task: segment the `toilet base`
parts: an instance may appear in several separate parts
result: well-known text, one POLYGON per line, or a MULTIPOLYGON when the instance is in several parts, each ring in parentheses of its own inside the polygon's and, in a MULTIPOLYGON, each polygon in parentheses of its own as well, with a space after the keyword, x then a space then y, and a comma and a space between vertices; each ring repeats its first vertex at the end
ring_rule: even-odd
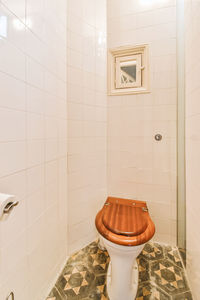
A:
MULTIPOLYGON (((139 273, 137 261, 135 260, 132 270, 132 294, 130 295, 131 299, 132 300, 134 300, 136 298, 138 287, 139 273)), ((111 272, 112 264, 110 261, 107 273, 107 291, 108 295, 110 295, 112 294, 111 285, 111 272)), ((109 299, 111 299, 110 296, 109 299)))
POLYGON ((107 274, 107 289, 108 295, 110 300, 120 300, 124 299, 129 300, 134 300, 136 296, 138 287, 138 270, 136 258, 140 253, 145 245, 133 246, 129 247, 115 244, 107 240, 101 236, 101 243, 103 243, 109 254, 111 262, 109 266, 109 270, 107 274))
POLYGON ((98 243, 99 250, 100 248, 102 251, 106 250, 105 246, 104 245, 103 239, 100 235, 98 243))

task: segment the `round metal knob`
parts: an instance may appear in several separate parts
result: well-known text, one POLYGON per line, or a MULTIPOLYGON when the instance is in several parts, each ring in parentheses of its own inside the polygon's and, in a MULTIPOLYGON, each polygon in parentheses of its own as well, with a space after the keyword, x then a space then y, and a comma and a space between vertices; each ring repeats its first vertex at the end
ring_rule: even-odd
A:
POLYGON ((162 135, 160 134, 156 134, 155 137, 156 142, 157 141, 161 141, 162 139, 162 135))

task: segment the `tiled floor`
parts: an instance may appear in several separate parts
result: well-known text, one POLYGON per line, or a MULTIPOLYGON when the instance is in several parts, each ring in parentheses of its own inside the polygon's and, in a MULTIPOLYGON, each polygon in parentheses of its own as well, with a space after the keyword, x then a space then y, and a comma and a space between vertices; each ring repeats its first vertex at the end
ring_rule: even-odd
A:
MULTIPOLYGON (((149 243, 145 245, 144 249, 138 258, 139 272, 139 285, 136 300, 191 300, 192 298, 185 276, 183 267, 178 250, 169 246, 165 246, 155 243, 149 243)), ((98 248, 98 242, 94 242, 89 245, 72 256, 69 259, 62 273, 58 279, 52 291, 46 300, 78 300, 82 299, 87 300, 106 300, 108 299, 106 291, 106 275, 110 259, 109 258, 107 251, 103 251, 98 248)))

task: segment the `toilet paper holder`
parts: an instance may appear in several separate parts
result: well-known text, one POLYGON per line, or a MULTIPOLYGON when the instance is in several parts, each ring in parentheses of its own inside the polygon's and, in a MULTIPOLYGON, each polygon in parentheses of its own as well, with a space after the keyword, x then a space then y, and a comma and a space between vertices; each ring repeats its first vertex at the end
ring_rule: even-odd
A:
POLYGON ((0 220, 5 220, 13 209, 13 208, 19 204, 19 201, 17 200, 15 195, 4 194, 0 193, 0 220))
POLYGON ((4 214, 9 214, 13 208, 19 204, 19 201, 15 201, 13 202, 9 202, 5 207, 3 211, 4 214))

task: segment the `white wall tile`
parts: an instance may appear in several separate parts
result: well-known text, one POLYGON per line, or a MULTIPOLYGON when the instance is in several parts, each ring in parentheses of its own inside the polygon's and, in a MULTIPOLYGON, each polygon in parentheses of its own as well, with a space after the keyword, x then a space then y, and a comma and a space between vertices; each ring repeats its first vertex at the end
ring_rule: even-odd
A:
POLYGON ((68 46, 67 50, 68 54, 68 80, 67 84, 68 94, 68 161, 69 206, 68 208, 69 214, 69 253, 73 252, 77 249, 82 247, 88 242, 95 238, 96 234, 94 222, 94 217, 99 208, 99 201, 95 200, 99 198, 102 205, 105 200, 105 196, 101 197, 102 184, 106 191, 106 162, 104 158, 106 155, 106 138, 107 134, 106 129, 106 86, 103 84, 106 80, 106 42, 102 43, 101 48, 98 44, 98 38, 100 37, 102 41, 105 36, 106 20, 106 1, 101 2, 92 0, 82 1, 69 0, 68 3, 68 46), (75 202, 80 209, 81 213, 75 213, 75 202), (98 147, 94 147, 99 136, 98 147), (100 73, 101 77, 95 78, 100 73), (104 68, 99 67, 100 63, 104 68), (81 199, 85 199, 84 203, 81 199), (101 62, 99 63, 101 57, 101 62))
POLYGON ((185 18, 186 44, 185 42, 186 48, 186 94, 186 224, 187 270, 188 275, 193 297, 195 299, 199 299, 200 288, 198 283, 200 278, 200 274, 199 270, 200 266, 200 242, 199 235, 196 230, 199 225, 199 203, 198 199, 199 193, 199 165, 200 161, 199 156, 199 146, 200 138, 199 134, 200 122, 200 108, 198 103, 199 95, 198 67, 199 65, 199 54, 196 50, 199 46, 199 22, 200 2, 191 0, 185 2, 185 18))
POLYGON ((40 188, 27 197, 27 216, 28 224, 29 226, 33 224, 37 220, 39 216, 39 211, 41 215, 44 212, 45 208, 45 197, 44 188, 40 188))
POLYGON ((44 87, 44 70, 41 65, 28 57, 27 60, 26 65, 27 81, 29 84, 41 89, 45 88, 44 87))
POLYGON ((44 16, 44 7, 45 9, 44 2, 46 1, 42 0, 41 1, 35 0, 37 1, 30 0, 26 0, 26 15, 27 19, 26 24, 29 29, 41 37, 45 38, 44 37, 44 27, 45 23, 44 16))
POLYGON ((26 1, 24 0, 2 0, 1 2, 11 11, 19 18, 25 22, 25 9, 26 1))
POLYGON ((44 91, 41 90, 35 87, 28 85, 26 87, 27 105, 27 111, 30 112, 39 114, 43 114, 44 113, 44 109, 45 95, 44 91))
POLYGON ((25 111, 26 107, 26 87, 25 83, 7 75, 3 73, 0 73, 1 91, 0 106, 3 107, 25 111))
POLYGON ((24 142, 19 142, 15 141, 17 142, 7 142, 1 143, 0 152, 0 163, 1 165, 0 176, 5 176, 22 170, 26 168, 26 143, 24 142))
POLYGON ((32 140, 35 139, 44 139, 44 117, 41 115, 29 113, 27 116, 27 129, 28 139, 32 140))
POLYGON ((46 163, 48 161, 55 160, 58 154, 58 142, 56 138, 56 140, 54 139, 48 139, 50 140, 46 140, 45 145, 45 159, 46 163))
POLYGON ((1 71, 10 75, 18 79, 25 81, 25 56, 23 52, 22 52, 6 40, 1 38, 0 43, 1 54, 0 63, 0 71, 1 71))
POLYGON ((0 103, 0 166, 0 188, 2 193, 14 194, 19 203, 7 219, 0 223, 0 283, 1 297, 6 298, 10 292, 14 291, 16 300, 39 299, 45 298, 55 282, 58 272, 66 261, 67 245, 67 178, 64 172, 58 180, 58 162, 67 160, 67 149, 66 145, 67 135, 66 67, 66 6, 64 0, 60 1, 6 0, 0 2, 0 17, 4 17, 8 27, 0 28, 0 88, 1 92, 0 103), (62 217, 60 224, 58 212, 62 212, 62 217), (54 247, 50 247, 52 239, 54 240, 54 247), (51 229, 51 234, 47 232, 51 229))
POLYGON ((27 142, 27 163, 28 167, 31 167, 40 164, 44 161, 45 153, 45 142, 42 140, 31 140, 27 142))
POLYGON ((5 38, 14 46, 18 48, 23 51, 24 51, 25 43, 25 25, 23 22, 26 20, 20 20, 16 15, 12 13, 4 6, 0 4, 0 16, 6 20, 4 27, 3 28, 3 24, 2 24, 0 36, 3 38, 5 38))
POLYGON ((36 191, 40 189, 44 186, 44 166, 42 165, 38 165, 38 166, 31 168, 27 170, 27 194, 30 195, 36 191))
POLYGON ((112 48, 120 46, 148 43, 150 52, 150 69, 151 89, 150 94, 145 94, 122 96, 114 96, 108 97, 108 194, 111 195, 132 198, 146 201, 152 211, 152 217, 156 224, 156 239, 167 243, 174 243, 176 239, 176 233, 170 229, 173 209, 176 196, 175 190, 176 186, 176 148, 174 144, 176 137, 176 13, 175 3, 169 2, 143 4, 139 1, 122 1, 108 0, 108 47, 112 48), (163 135, 163 140, 159 143, 154 140, 154 136, 157 132, 163 135), (168 209, 167 216, 164 209, 159 210, 163 203, 168 209))
POLYGON ((0 142, 10 141, 14 141, 25 140, 26 136, 26 113, 24 112, 12 110, 8 109, 0 108, 0 127, 5 129, 0 131, 0 142))

